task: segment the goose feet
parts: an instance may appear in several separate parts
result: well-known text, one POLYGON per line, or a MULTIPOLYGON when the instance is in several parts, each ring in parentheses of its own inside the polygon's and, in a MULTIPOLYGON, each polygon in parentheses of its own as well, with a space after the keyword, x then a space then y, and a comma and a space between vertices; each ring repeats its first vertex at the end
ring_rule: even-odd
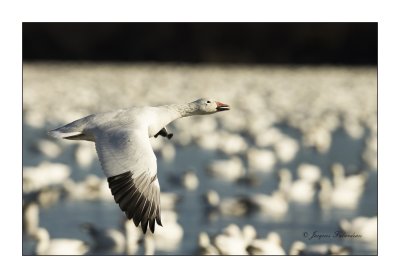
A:
POLYGON ((173 137, 173 133, 168 133, 167 129, 165 127, 161 129, 158 133, 153 136, 155 137, 156 139, 159 135, 163 137, 167 137, 169 140, 173 137))

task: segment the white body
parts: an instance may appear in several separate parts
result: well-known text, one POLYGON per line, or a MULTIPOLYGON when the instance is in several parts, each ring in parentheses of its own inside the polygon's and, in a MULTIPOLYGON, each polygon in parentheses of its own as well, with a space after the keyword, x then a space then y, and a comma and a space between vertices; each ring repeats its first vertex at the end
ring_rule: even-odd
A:
POLYGON ((186 104, 176 104, 153 107, 136 107, 104 113, 90 115, 49 132, 53 137, 74 140, 83 140, 95 142, 96 149, 103 171, 107 177, 108 183, 115 200, 128 218, 133 220, 137 226, 141 223, 144 234, 148 224, 154 233, 155 221, 161 226, 160 203, 160 190, 157 175, 157 162, 149 138, 158 135, 162 131, 166 132, 165 126, 176 119, 187 116, 212 114, 221 111, 229 110, 229 105, 204 99, 200 99, 194 102, 186 104))

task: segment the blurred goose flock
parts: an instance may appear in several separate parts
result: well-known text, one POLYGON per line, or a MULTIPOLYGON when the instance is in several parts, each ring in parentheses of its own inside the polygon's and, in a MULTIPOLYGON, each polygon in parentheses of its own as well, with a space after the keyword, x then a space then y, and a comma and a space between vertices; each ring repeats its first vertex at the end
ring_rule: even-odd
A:
POLYGON ((142 64, 47 64, 24 63, 23 71, 23 255, 293 255, 377 255, 377 73, 375 67, 323 67, 205 66, 142 64), (169 140, 163 137, 151 138, 158 165, 158 177, 161 187, 161 216, 164 224, 152 234, 144 234, 124 214, 115 203, 100 165, 93 142, 56 140, 47 136, 47 131, 88 115, 136 106, 153 106, 194 101, 201 97, 221 100, 230 105, 231 111, 207 117, 197 116, 177 120, 168 126, 168 131, 175 135, 169 140))

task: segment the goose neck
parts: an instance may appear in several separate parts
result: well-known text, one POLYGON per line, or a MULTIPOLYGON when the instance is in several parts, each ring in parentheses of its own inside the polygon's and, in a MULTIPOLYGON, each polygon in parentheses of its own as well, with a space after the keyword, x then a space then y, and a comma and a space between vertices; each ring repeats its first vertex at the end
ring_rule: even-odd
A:
POLYGON ((187 104, 174 104, 165 106, 169 109, 169 110, 174 111, 180 116, 178 117, 186 117, 194 115, 196 115, 197 107, 193 103, 189 103, 187 104))

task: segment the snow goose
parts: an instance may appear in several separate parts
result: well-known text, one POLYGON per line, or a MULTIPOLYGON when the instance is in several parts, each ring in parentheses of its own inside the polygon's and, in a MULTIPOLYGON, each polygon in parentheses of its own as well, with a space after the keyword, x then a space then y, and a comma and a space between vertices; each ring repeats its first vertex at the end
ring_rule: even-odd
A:
POLYGON ((286 199, 282 192, 278 191, 274 191, 271 195, 263 194, 256 194, 249 196, 226 197, 221 199, 218 193, 214 190, 210 190, 205 193, 204 197, 207 207, 209 215, 209 219, 215 217, 217 212, 227 216, 235 216, 240 217, 252 213, 259 212, 265 216, 277 219, 282 218, 287 212, 289 207, 286 199))
POLYGON ((319 256, 324 255, 350 255, 352 251, 351 248, 337 245, 335 244, 312 244, 307 246, 304 242, 299 241, 295 241, 292 245, 289 252, 289 255, 317 256, 318 254, 319 256))
POLYGON ((271 217, 275 219, 279 219, 285 216, 289 208, 288 203, 284 195, 280 190, 276 190, 269 195, 263 194, 257 194, 250 197, 251 202, 263 215, 271 217))
POLYGON ((27 203, 23 205, 23 230, 25 234, 29 236, 33 236, 36 232, 39 227, 39 206, 37 202, 31 201, 33 202, 27 202, 27 203))
POLYGON ((50 239, 48 231, 44 228, 38 228, 36 232, 33 236, 37 241, 35 249, 35 255, 83 255, 87 253, 89 249, 87 244, 81 240, 64 238, 50 239))
POLYGON ((95 142, 96 149, 103 171, 107 177, 110 188, 116 202, 125 213, 128 219, 132 219, 137 227, 140 223, 144 233, 146 233, 148 225, 154 234, 155 222, 162 226, 160 214, 160 190, 157 175, 157 166, 156 157, 152 149, 149 138, 155 136, 168 136, 165 126, 176 119, 196 115, 204 115, 229 110, 229 105, 203 98, 187 104, 176 104, 153 107, 137 107, 92 115, 82 118, 49 132, 52 137, 74 140, 85 140, 95 142))
POLYGON ((88 168, 92 163, 95 158, 96 154, 94 149, 92 145, 88 144, 81 143, 76 146, 74 153, 75 162, 76 161, 80 167, 84 168, 88 168))
POLYGON ((285 197, 289 200, 297 203, 308 204, 312 202, 314 198, 315 192, 314 183, 304 179, 298 179, 292 182, 292 174, 288 169, 284 168, 279 171, 279 191, 282 192, 285 197))
POLYGON ((282 246, 282 242, 281 238, 278 233, 274 232, 270 232, 265 239, 257 239, 253 240, 249 246, 247 248, 248 253, 251 255, 284 255, 286 254, 282 246))
POLYGON ((217 253, 221 255, 246 255, 248 254, 246 250, 247 246, 256 239, 257 233, 254 227, 250 225, 246 225, 241 229, 235 224, 230 224, 222 231, 224 232, 216 236, 213 241, 214 245, 210 244, 209 248, 211 245, 217 253))
POLYGON ((209 218, 212 219, 219 213, 226 216, 237 216, 237 217, 245 215, 249 213, 251 209, 251 204, 246 198, 242 197, 228 197, 221 199, 218 193, 213 190, 208 190, 204 195, 204 199, 206 203, 209 218))
POLYGON ((268 172, 272 171, 276 163, 276 159, 274 154, 272 151, 253 148, 250 148, 247 152, 247 162, 248 160, 249 171, 254 172, 268 172))
POLYGON ((121 228, 124 232, 126 245, 126 254, 129 255, 133 255, 137 253, 139 249, 139 244, 140 242, 143 238, 143 234, 140 228, 135 227, 133 222, 128 219, 125 219, 121 228))
POLYGON ((155 243, 156 250, 168 252, 176 250, 179 246, 179 245, 182 240, 184 235, 184 231, 182 227, 178 222, 178 217, 176 212, 168 210, 163 210, 162 215, 165 222, 165 227, 162 233, 158 233, 151 236, 155 243))
POLYGON ((218 177, 220 179, 230 182, 236 181, 244 176, 246 172, 245 168, 241 159, 237 156, 233 156, 228 159, 220 159, 212 161, 209 165, 206 166, 207 173, 214 177, 218 177))
POLYGON ((162 192, 160 196, 160 206, 167 210, 175 210, 177 204, 181 201, 182 197, 179 195, 175 193, 169 192, 162 192))
POLYGON ((248 147, 248 146, 245 140, 242 136, 236 134, 232 134, 227 132, 221 132, 219 133, 218 144, 218 149, 223 153, 227 155, 236 155, 244 152, 248 147))
POLYGON ((255 142, 258 147, 267 147, 272 146, 278 143, 284 136, 281 131, 277 128, 272 127, 265 130, 258 130, 258 131, 255 135, 255 142))
POLYGON ((248 245, 253 241, 255 240, 257 236, 257 232, 253 225, 246 224, 242 229, 242 235, 246 245, 248 245))
POLYGON ((60 146, 52 141, 48 140, 39 140, 35 147, 34 145, 34 150, 37 151, 42 154, 49 158, 53 159, 57 157, 61 154, 62 151, 60 146))
POLYGON ((97 200, 112 201, 112 197, 109 193, 109 189, 108 188, 106 179, 101 179, 95 175, 89 174, 84 180, 80 182, 76 182, 68 178, 64 183, 63 188, 66 194, 69 199, 78 200, 97 200))
POLYGON ((319 167, 315 165, 304 163, 303 163, 298 166, 297 171, 299 178, 306 180, 310 182, 316 182, 320 179, 321 175, 321 171, 319 167))
POLYGON ((362 173, 347 176, 345 175, 345 171, 344 166, 338 163, 334 163, 332 166, 332 172, 334 184, 335 186, 342 187, 346 188, 347 190, 351 190, 362 193, 364 189, 366 182, 368 178, 368 173, 366 172, 360 172, 362 173))
POLYGON ((46 161, 35 167, 31 167, 31 166, 23 168, 23 192, 27 193, 38 190, 47 186, 51 185, 60 184, 68 178, 70 174, 70 168, 66 165, 58 163, 51 163, 46 161))
POLYGON ((274 149, 276 153, 277 158, 283 163, 287 163, 293 160, 296 156, 300 148, 299 143, 294 139, 290 137, 284 136, 281 139, 274 144, 274 149))
POLYGON ((112 252, 117 254, 121 254, 125 249, 126 243, 124 235, 119 231, 115 229, 104 229, 97 227, 91 223, 84 223, 80 226, 89 234, 93 241, 93 247, 94 251, 101 252, 107 254, 107 252, 112 252))
POLYGON ((199 182, 198 178, 196 174, 193 170, 187 170, 183 175, 181 179, 181 183, 186 189, 191 190, 196 190, 198 186, 199 182))
POLYGON ((220 255, 219 251, 216 248, 211 242, 209 237, 207 233, 205 232, 201 232, 198 236, 198 248, 199 246, 198 254, 201 255, 220 255))
POLYGON ((215 246, 221 255, 247 255, 246 247, 247 247, 245 240, 244 240, 242 232, 238 226, 234 224, 230 224, 225 228, 223 233, 216 236, 214 240, 215 246))
POLYGON ((377 216, 372 217, 357 217, 350 221, 346 219, 342 219, 339 224, 341 230, 347 234, 353 235, 361 235, 360 239, 364 241, 369 242, 376 245, 377 239, 377 233, 378 227, 377 220, 377 216))
POLYGON ((41 188, 37 190, 26 193, 24 191, 23 198, 24 205, 30 203, 34 202, 38 204, 40 207, 44 207, 47 208, 53 205, 58 202, 61 197, 63 193, 63 188, 59 186, 47 186, 41 188))
POLYGON ((331 146, 332 139, 332 135, 330 131, 326 128, 324 127, 317 127, 319 126, 311 128, 311 129, 304 132, 305 134, 304 139, 304 143, 306 147, 315 147, 317 151, 321 154, 327 153, 329 150, 331 146))
POLYGON ((327 209, 331 207, 339 208, 344 209, 354 209, 358 206, 359 200, 361 196, 361 192, 344 186, 338 185, 333 186, 331 182, 328 178, 324 177, 319 181, 320 190, 318 194, 318 200, 320 205, 323 209, 327 209))
POLYGON ((154 238, 150 235, 146 235, 144 238, 144 255, 149 256, 153 256, 155 254, 156 248, 156 244, 154 238))

